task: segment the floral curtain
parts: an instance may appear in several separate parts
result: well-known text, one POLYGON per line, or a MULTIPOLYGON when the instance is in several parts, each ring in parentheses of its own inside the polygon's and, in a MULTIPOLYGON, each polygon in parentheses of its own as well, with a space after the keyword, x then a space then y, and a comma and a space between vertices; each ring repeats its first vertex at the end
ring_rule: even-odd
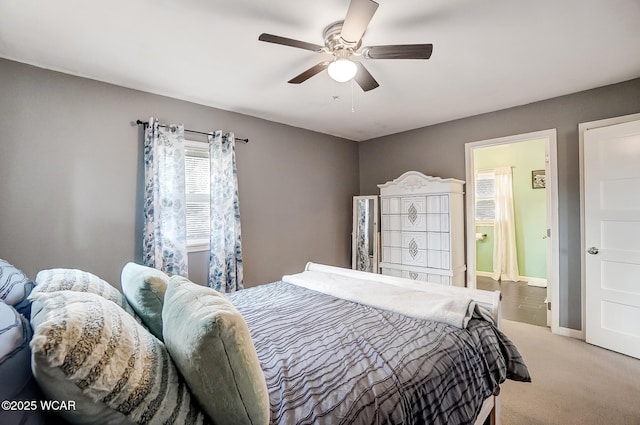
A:
POLYGON ((211 211, 210 215, 211 227, 210 255, 208 285, 218 291, 228 293, 243 288, 243 274, 240 220, 234 134, 217 131, 213 134, 209 135, 211 183, 211 211))
POLYGON ((511 167, 502 167, 494 170, 495 176, 495 210, 494 233, 493 266, 493 271, 492 278, 495 280, 505 280, 516 281, 520 280, 517 258, 515 223, 512 183, 512 172, 511 167))
POLYGON ((160 126, 158 120, 152 117, 145 130, 144 149, 145 184, 143 252, 143 264, 161 270, 169 275, 187 276, 186 220, 184 127, 180 125, 160 126))

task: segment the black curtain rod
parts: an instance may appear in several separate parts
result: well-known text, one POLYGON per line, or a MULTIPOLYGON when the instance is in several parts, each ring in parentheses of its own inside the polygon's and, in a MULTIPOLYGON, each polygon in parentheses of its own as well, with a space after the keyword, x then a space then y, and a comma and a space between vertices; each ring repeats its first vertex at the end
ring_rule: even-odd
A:
MULTIPOLYGON (((208 133, 194 130, 184 129, 185 132, 195 133, 197 134, 208 135, 212 133, 210 132, 208 133)), ((249 143, 249 139, 247 138, 241 138, 235 137, 235 140, 238 141, 245 143, 249 143)), ((149 123, 147 122, 142 121, 138 119, 136 122, 137 125, 141 125, 148 126, 149 123)), ((159 124, 160 127, 167 127, 167 125, 163 124, 159 124)))

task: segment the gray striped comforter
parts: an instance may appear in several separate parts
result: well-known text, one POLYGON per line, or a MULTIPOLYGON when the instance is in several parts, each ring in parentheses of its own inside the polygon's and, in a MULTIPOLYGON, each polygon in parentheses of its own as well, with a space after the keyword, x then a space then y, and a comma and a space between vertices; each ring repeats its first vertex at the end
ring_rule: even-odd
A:
POLYGON ((421 320, 351 302, 283 282, 276 282, 228 294, 229 299, 243 315, 249 327, 270 391, 271 419, 272 424, 473 424, 485 398, 494 393, 506 378, 525 381, 530 380, 526 367, 514 345, 496 327, 476 316, 464 330, 440 323, 421 320))

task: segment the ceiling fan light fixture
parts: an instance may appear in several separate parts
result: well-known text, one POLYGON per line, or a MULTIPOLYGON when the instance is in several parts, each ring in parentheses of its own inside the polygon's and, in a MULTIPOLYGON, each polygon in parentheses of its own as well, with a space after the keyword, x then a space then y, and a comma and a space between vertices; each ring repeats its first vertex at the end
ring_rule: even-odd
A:
POLYGON ((328 73, 331 78, 338 82, 346 82, 354 78, 357 72, 357 68, 356 64, 348 59, 344 58, 338 58, 329 64, 328 69, 328 73))

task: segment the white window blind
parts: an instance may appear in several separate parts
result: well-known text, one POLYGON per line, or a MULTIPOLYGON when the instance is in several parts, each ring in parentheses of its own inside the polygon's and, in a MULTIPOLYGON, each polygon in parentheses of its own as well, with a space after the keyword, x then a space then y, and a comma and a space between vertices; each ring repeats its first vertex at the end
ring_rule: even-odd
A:
POLYGON ((210 168, 208 145, 204 143, 190 141, 186 141, 185 158, 186 204, 187 244, 189 251, 196 251, 208 249, 210 234, 210 168))
POLYGON ((476 221, 485 222, 493 222, 495 219, 495 174, 491 171, 484 171, 476 173, 475 186, 475 217, 476 221))

